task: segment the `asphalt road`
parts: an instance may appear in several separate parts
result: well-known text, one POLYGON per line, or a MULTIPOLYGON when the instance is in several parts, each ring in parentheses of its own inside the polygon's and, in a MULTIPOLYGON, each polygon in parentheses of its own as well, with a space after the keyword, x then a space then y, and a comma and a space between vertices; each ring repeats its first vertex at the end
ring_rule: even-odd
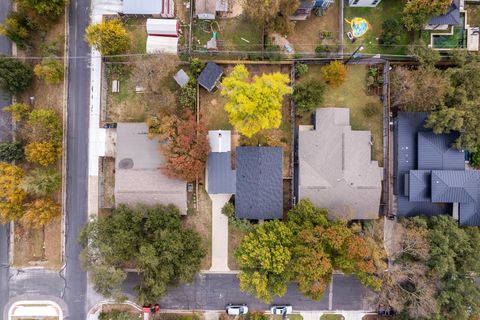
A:
MULTIPOLYGON (((239 282, 235 274, 202 273, 198 275, 192 283, 170 288, 168 295, 159 302, 162 309, 188 310, 223 310, 228 303, 245 303, 253 310, 268 310, 269 306, 262 303, 253 297, 240 291, 239 282)), ((336 274, 333 278, 333 282, 320 301, 314 301, 303 296, 297 289, 296 285, 292 283, 283 297, 274 299, 273 304, 291 304, 294 310, 300 311, 333 310, 348 310, 352 311, 363 310, 372 310, 367 300, 371 294, 355 277, 336 274)), ((124 285, 123 290, 129 295, 135 296, 134 288, 138 281, 138 275, 130 272, 124 285)))
POLYGON ((69 70, 68 109, 67 158, 66 205, 66 238, 65 251, 66 263, 65 276, 67 285, 64 298, 68 306, 70 318, 74 320, 86 318, 86 297, 87 277, 80 265, 79 257, 81 249, 77 242, 79 230, 83 227, 87 219, 88 161, 88 143, 90 88, 90 76, 89 61, 83 58, 76 58, 90 56, 90 50, 84 40, 84 30, 88 25, 90 17, 90 0, 72 0, 69 5, 69 70))
MULTIPOLYGON (((9 295, 8 277, 9 275, 9 230, 8 225, 0 225, 0 316, 4 307, 8 301, 9 295)), ((11 97, 0 90, 0 138, 0 142, 5 141, 10 139, 11 125, 11 121, 9 115, 1 111, 4 106, 9 105, 11 101, 11 97)), ((0 23, 2 23, 10 10, 11 3, 10 0, 0 0, 0 23)), ((0 35, 0 54, 7 55, 11 55, 11 42, 6 38, 0 35)))

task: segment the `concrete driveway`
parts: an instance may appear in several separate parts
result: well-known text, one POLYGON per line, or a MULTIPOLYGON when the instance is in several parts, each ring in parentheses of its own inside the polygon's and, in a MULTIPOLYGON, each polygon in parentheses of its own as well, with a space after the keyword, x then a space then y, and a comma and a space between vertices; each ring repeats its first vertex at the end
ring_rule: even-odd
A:
POLYGON ((228 267, 228 219, 221 211, 224 205, 228 202, 231 197, 231 194, 209 194, 212 201, 212 263, 210 271, 215 272, 227 272, 231 270, 228 267))

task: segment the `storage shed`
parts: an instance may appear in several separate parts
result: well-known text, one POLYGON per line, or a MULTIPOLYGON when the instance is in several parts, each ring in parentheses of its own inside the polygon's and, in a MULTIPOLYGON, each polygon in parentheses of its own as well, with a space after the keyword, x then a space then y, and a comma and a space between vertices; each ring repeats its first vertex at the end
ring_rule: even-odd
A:
POLYGON ((178 37, 180 34, 180 25, 177 19, 147 19, 146 26, 148 36, 155 36, 178 37))
POLYGON ((210 92, 214 89, 217 83, 220 79, 223 74, 223 72, 222 68, 213 62, 208 62, 207 64, 200 74, 197 80, 198 80, 199 85, 200 85, 210 92))
POLYGON ((178 38, 174 37, 156 36, 147 36, 146 51, 149 54, 162 53, 166 53, 177 54, 178 46, 178 38))
POLYGON ((170 18, 174 17, 174 0, 158 0, 154 1, 150 0, 123 0, 123 14, 128 15, 151 16, 155 17, 170 18))

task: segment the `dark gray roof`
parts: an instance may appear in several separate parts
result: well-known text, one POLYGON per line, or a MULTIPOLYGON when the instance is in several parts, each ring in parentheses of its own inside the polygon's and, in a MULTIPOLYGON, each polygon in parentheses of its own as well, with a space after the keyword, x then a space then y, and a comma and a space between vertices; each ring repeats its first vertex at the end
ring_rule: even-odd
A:
POLYGON ((480 188, 479 180, 480 176, 480 172, 473 170, 463 171, 441 170, 434 170, 431 177, 432 189, 432 202, 446 202, 473 203, 477 201, 477 198, 480 188))
POLYGON ((208 184, 207 189, 209 194, 235 194, 236 184, 236 171, 232 170, 231 159, 231 152, 211 152, 208 157, 208 184))
POLYGON ((459 216, 459 221, 461 225, 466 226, 480 226, 480 214, 477 213, 480 211, 480 208, 478 208, 478 202, 474 202, 476 203, 460 203, 459 206, 459 210, 461 214, 459 216))
POLYGON ((460 11, 459 0, 453 0, 452 3, 448 9, 447 13, 434 17, 431 18, 428 23, 430 25, 456 25, 460 24, 461 20, 460 15, 460 11))
POLYGON ((235 199, 236 217, 250 219, 279 219, 283 217, 283 155, 282 148, 278 147, 237 147, 236 152, 236 182, 237 182, 235 199))
POLYGON ((437 135, 432 132, 418 132, 418 169, 437 170, 464 170, 465 166, 465 156, 463 151, 459 151, 451 146, 458 137, 458 134, 454 133, 437 135))
POLYGON ((430 197, 431 175, 431 171, 427 170, 411 170, 408 175, 409 175, 409 201, 418 202, 430 201, 431 195, 430 197))
POLYGON ((198 83, 203 87, 210 92, 214 89, 215 85, 219 80, 223 73, 223 71, 221 67, 216 64, 212 62, 208 62, 207 64, 200 74, 198 78, 198 83))

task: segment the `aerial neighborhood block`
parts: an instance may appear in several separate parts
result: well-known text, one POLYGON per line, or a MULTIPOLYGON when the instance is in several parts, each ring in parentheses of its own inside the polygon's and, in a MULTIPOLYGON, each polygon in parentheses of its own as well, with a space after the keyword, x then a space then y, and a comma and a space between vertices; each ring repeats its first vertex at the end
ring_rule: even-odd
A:
POLYGON ((318 207, 327 208, 332 215, 348 219, 377 219, 379 212, 381 193, 382 170, 377 161, 373 161, 371 153, 371 132, 351 130, 349 108, 318 108, 315 114, 315 124, 311 126, 301 126, 299 130, 299 199, 309 199, 318 207))
POLYGON ((182 214, 187 214, 187 190, 185 181, 169 178, 162 171, 164 160, 160 152, 158 139, 148 139, 148 129, 146 123, 118 123, 117 130, 115 185, 115 200, 117 206, 121 204, 130 205, 142 204, 147 205, 163 204, 164 205, 172 204, 179 208, 182 214))

